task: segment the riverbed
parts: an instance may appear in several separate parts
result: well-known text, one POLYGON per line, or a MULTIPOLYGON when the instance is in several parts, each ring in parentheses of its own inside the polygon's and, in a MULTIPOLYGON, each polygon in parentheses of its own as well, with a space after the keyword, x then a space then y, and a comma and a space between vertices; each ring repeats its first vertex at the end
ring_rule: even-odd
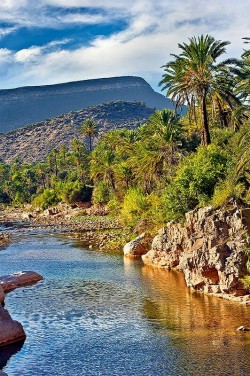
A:
POLYGON ((46 376, 50 375, 93 376, 127 376, 234 375, 241 376, 250 374, 250 333, 235 330, 242 325, 250 327, 250 307, 194 292, 187 288, 182 273, 156 269, 144 265, 139 261, 124 259, 122 255, 112 252, 102 252, 87 250, 77 240, 70 238, 65 234, 33 233, 14 234, 14 243, 0 250, 0 276, 22 270, 32 270, 42 274, 45 279, 34 286, 17 289, 6 296, 6 307, 14 318, 22 323, 27 335, 25 343, 21 346, 0 350, 0 367, 10 376, 46 376))

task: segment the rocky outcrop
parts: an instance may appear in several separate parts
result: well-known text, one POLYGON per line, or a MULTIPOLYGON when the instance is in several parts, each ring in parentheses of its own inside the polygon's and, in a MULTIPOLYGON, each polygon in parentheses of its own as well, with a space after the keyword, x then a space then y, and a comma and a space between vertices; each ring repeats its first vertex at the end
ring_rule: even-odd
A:
POLYGON ((17 272, 11 275, 8 275, 0 277, 0 285, 2 288, 4 293, 8 292, 15 289, 15 288, 34 284, 43 279, 43 277, 39 274, 35 272, 29 271, 20 271, 22 272, 17 272))
POLYGON ((20 341, 23 341, 26 337, 23 327, 20 323, 12 319, 8 311, 2 307, 5 297, 4 293, 12 290, 18 287, 30 285, 35 283, 42 279, 42 276, 37 273, 28 271, 26 272, 20 272, 10 275, 0 277, 0 346, 3 346, 20 341))
POLYGON ((13 320, 10 315, 9 312, 0 305, 0 329, 1 327, 0 334, 0 346, 2 346, 13 343, 15 342, 24 340, 26 337, 25 333, 22 326, 19 322, 13 320))
POLYGON ((164 228, 159 231, 157 236, 153 240, 151 249, 146 255, 142 256, 143 262, 150 265, 166 268, 177 268, 184 273, 187 286, 199 291, 217 294, 232 294, 235 296, 242 296, 250 293, 245 289, 240 279, 247 274, 247 255, 245 251, 248 245, 247 236, 249 232, 250 218, 250 209, 243 209, 237 206, 223 210, 215 210, 211 207, 196 209, 186 214, 186 221, 183 225, 179 224, 169 223, 164 228))
POLYGON ((148 241, 147 237, 145 233, 143 233, 133 240, 127 243, 123 248, 124 256, 131 258, 138 258, 147 253, 148 249, 148 241))

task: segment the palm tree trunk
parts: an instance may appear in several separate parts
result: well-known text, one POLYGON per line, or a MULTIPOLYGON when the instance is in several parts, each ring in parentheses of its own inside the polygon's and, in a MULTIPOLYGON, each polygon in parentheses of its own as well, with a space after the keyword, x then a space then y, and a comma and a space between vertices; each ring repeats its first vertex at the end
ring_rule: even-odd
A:
POLYGON ((89 133, 89 147, 91 153, 92 150, 92 137, 89 133))
POLYGON ((212 142, 211 141, 209 129, 208 117, 206 103, 206 93, 204 93, 201 102, 201 115, 202 119, 203 137, 203 145, 207 146, 208 145, 212 142))

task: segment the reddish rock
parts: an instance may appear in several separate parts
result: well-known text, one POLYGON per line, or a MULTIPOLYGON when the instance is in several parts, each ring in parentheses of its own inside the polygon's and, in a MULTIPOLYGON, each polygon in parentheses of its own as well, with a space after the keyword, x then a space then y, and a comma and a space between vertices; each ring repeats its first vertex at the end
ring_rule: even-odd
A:
POLYGON ((0 305, 2 305, 4 301, 5 296, 4 293, 2 286, 0 284, 0 305))
POLYGON ((1 306, 0 307, 0 329, 1 327, 0 334, 0 346, 2 346, 16 342, 23 340, 26 338, 22 325, 16 321, 13 320, 10 315, 8 311, 1 306))
POLYGON ((12 290, 18 287, 20 287, 34 284, 43 279, 43 277, 39 274, 35 272, 29 271, 21 271, 23 272, 18 272, 11 275, 8 275, 0 277, 0 284, 4 292, 7 292, 12 290))

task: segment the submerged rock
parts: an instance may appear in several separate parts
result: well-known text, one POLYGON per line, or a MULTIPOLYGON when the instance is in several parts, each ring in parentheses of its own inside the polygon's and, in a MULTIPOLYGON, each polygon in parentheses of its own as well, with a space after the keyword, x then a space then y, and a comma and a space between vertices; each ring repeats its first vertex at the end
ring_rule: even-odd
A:
POLYGON ((1 306, 0 307, 0 329, 1 327, 0 334, 0 346, 2 346, 10 344, 19 341, 23 341, 26 337, 25 333, 22 326, 19 322, 13 320, 10 315, 8 311, 1 306))
POLYGON ((187 285, 193 289, 207 293, 220 294, 232 294, 237 297, 248 294, 249 290, 245 289, 241 281, 242 277, 247 274, 247 255, 245 251, 247 247, 247 233, 249 233, 249 217, 250 209, 243 209, 236 206, 223 210, 215 210, 211 207, 196 209, 186 214, 186 221, 184 225, 169 223, 162 229, 158 233, 152 243, 151 250, 142 257, 143 263, 159 267, 171 268, 175 267, 183 271, 187 285))

